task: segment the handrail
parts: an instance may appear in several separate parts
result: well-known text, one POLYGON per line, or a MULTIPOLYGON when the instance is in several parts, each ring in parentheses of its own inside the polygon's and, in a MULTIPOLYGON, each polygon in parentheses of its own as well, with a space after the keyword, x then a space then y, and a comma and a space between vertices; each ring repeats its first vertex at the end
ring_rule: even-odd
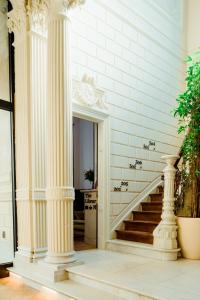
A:
POLYGON ((179 157, 177 159, 174 165, 174 166, 177 170, 178 166, 178 165, 183 155, 183 153, 182 146, 178 154, 179 157))

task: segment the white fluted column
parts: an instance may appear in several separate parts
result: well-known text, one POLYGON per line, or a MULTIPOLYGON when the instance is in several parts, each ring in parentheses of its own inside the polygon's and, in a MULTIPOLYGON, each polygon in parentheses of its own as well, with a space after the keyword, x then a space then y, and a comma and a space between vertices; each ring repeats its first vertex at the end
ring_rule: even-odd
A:
POLYGON ((72 109, 71 86, 70 63, 70 21, 65 12, 59 10, 52 5, 52 13, 49 18, 48 31, 48 80, 47 88, 48 92, 47 97, 47 187, 46 191, 47 205, 48 250, 46 262, 53 263, 66 263, 74 261, 73 230, 73 201, 74 199, 72 157, 72 109))
POLYGON ((23 1, 14 1, 13 9, 8 15, 8 26, 10 31, 14 32, 15 60, 15 126, 16 172, 16 189, 17 211, 18 237, 18 247, 17 256, 23 257, 31 261, 38 257, 45 256, 47 248, 46 225, 45 175, 45 142, 46 88, 46 40, 45 33, 40 30, 44 27, 41 21, 44 19, 44 14, 36 2, 32 1, 32 6, 27 7, 23 1))
POLYGON ((177 250, 177 232, 176 217, 174 213, 174 183, 176 171, 174 165, 178 157, 179 156, 173 155, 167 155, 162 157, 166 161, 167 165, 164 169, 164 192, 163 205, 161 219, 160 223, 156 228, 153 233, 154 239, 153 245, 158 249, 171 250, 177 250))
MULTIPOLYGON (((45 163, 46 149, 45 137, 46 133, 46 80, 47 72, 46 74, 47 58, 47 40, 46 31, 43 26, 37 26, 37 22, 31 21, 31 29, 29 33, 31 48, 31 72, 30 76, 31 80, 31 110, 32 148, 32 199, 33 205, 32 209, 33 221, 33 234, 34 258, 42 257, 46 256, 47 246, 46 210, 46 197, 45 193, 46 181, 46 167, 45 163)), ((30 10, 30 19, 32 20, 35 16, 34 10, 30 10)))
POLYGON ((33 251, 32 218, 32 198, 31 167, 32 169, 31 160, 31 134, 30 111, 30 104, 29 97, 30 93, 29 68, 29 54, 28 56, 30 42, 28 34, 28 21, 25 6, 17 3, 13 10, 8 14, 9 18, 8 23, 9 31, 14 32, 15 62, 15 146, 16 168, 16 191, 17 213, 18 235, 18 250, 17 254, 31 261, 33 257, 33 251))

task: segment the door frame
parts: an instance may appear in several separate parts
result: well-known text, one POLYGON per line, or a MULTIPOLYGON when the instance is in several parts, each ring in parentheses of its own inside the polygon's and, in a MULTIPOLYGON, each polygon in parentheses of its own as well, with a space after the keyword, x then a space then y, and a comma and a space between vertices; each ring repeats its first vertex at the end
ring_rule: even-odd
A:
POLYGON ((110 234, 110 201, 109 197, 110 193, 109 185, 110 175, 109 177, 110 169, 110 128, 109 117, 108 113, 91 107, 85 106, 79 104, 74 102, 72 108, 73 117, 75 117, 97 123, 98 125, 98 213, 98 249, 106 249, 106 243, 109 238, 110 234))

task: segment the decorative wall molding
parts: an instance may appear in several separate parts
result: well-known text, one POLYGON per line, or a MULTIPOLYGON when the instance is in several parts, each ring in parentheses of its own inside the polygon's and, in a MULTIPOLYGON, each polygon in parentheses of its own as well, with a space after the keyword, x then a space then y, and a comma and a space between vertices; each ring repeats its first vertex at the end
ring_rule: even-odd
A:
POLYGON ((105 97, 104 91, 101 90, 97 88, 95 82, 94 78, 89 76, 86 73, 82 78, 82 80, 80 81, 74 79, 73 81, 72 90, 73 101, 81 105, 89 107, 96 108, 102 110, 106 110, 108 109, 105 97))

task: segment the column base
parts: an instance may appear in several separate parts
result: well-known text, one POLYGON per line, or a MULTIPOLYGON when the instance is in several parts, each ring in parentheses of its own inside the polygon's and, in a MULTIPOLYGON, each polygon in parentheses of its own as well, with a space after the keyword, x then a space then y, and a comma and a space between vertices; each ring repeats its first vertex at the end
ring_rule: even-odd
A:
POLYGON ((173 250, 177 249, 177 226, 175 225, 171 225, 163 224, 162 221, 161 222, 156 228, 153 233, 154 238, 153 245, 154 247, 158 249, 169 250, 173 250))
POLYGON ((26 259, 25 257, 17 253, 13 262, 13 268, 10 269, 10 271, 23 276, 24 277, 35 275, 39 280, 40 281, 44 280, 50 282, 57 282, 62 281, 68 279, 68 272, 65 270, 69 267, 75 266, 78 265, 83 264, 83 262, 78 260, 79 259, 75 256, 73 257, 73 261, 63 264, 57 264, 47 263, 44 259, 40 258, 31 261, 26 259))
POLYGON ((67 268, 78 265, 83 264, 83 262, 79 261, 74 255, 73 258, 69 259, 68 262, 62 263, 60 263, 60 262, 56 264, 54 260, 53 264, 52 261, 49 262, 47 258, 38 262, 38 266, 41 267, 41 271, 43 276, 44 277, 48 280, 52 282, 56 282, 68 279, 68 273, 66 270, 67 268))
POLYGON ((45 262, 51 264, 65 264, 72 263, 77 260, 76 259, 74 255, 75 253, 75 251, 71 251, 73 252, 61 253, 63 254, 59 253, 55 253, 57 254, 53 253, 53 254, 49 252, 47 252, 47 255, 45 259, 45 262))

